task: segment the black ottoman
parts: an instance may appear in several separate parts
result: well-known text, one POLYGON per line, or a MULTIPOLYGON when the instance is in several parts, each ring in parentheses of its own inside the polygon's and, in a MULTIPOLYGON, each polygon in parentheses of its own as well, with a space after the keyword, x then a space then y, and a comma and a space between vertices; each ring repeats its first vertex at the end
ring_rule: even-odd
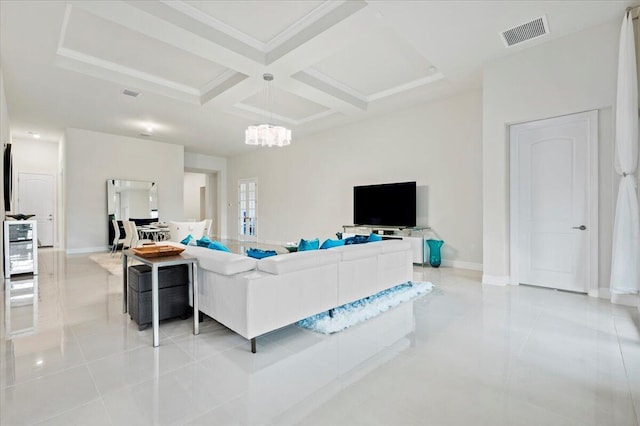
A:
MULTIPOLYGON (((186 318, 190 317, 191 309, 189 302, 189 265, 178 265, 159 268, 158 273, 159 320, 163 320, 176 317, 186 318)), ((152 316, 151 267, 146 265, 137 265, 128 268, 128 309, 131 319, 137 323, 139 330, 147 328, 152 322, 152 316)))

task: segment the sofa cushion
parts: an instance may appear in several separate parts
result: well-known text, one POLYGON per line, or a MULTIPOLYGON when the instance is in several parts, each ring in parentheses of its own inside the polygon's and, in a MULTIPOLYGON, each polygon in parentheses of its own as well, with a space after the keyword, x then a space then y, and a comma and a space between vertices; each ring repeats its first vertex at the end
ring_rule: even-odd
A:
POLYGON ((340 259, 340 255, 332 250, 315 250, 309 251, 298 252, 261 259, 257 263, 258 270, 274 274, 284 274, 306 269, 309 269, 329 264, 337 264, 340 259))
MULTIPOLYGON (((184 253, 198 258, 198 266, 203 269, 218 273, 222 275, 231 275, 252 270, 256 268, 256 260, 246 256, 217 250, 213 250, 204 247, 190 246, 186 247, 182 245, 185 249, 184 253)), ((175 244, 168 243, 171 245, 177 245, 175 244)))
POLYGON ((319 247, 319 240, 317 237, 316 239, 310 240, 301 239, 298 245, 298 249, 297 250, 298 252, 312 250, 317 250, 319 247))
POLYGON ((217 250, 227 252, 231 252, 230 249, 221 243, 217 241, 213 241, 206 247, 210 249, 217 250))
POLYGON ((213 243, 212 239, 211 241, 207 236, 202 236, 200 239, 196 240, 196 242, 197 246, 201 247, 205 247, 209 248, 209 245, 213 243))
POLYGON ((247 256, 257 259, 260 259, 277 255, 277 252, 273 250, 265 250, 257 248, 249 248, 246 252, 247 256))
POLYGON ((372 232, 368 237, 367 240, 369 242, 375 242, 382 241, 383 239, 381 236, 372 232))
POLYGON ((369 257, 374 257, 382 252, 382 248, 380 244, 360 244, 356 245, 344 245, 346 246, 332 248, 330 251, 340 253, 342 261, 354 260, 369 257))
POLYGON ((337 240, 327 239, 321 244, 320 249, 327 249, 335 247, 343 246, 345 245, 345 241, 340 239, 341 240, 337 240))

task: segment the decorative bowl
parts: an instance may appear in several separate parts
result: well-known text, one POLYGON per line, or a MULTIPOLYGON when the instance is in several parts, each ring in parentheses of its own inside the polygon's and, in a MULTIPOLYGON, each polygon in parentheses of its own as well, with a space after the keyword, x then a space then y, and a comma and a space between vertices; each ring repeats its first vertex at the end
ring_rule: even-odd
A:
POLYGON ((6 214, 6 217, 9 217, 18 220, 26 220, 31 218, 35 216, 35 214, 6 214))
POLYGON ((298 248, 298 243, 294 242, 288 242, 284 244, 283 247, 289 251, 287 252, 297 252, 298 248))

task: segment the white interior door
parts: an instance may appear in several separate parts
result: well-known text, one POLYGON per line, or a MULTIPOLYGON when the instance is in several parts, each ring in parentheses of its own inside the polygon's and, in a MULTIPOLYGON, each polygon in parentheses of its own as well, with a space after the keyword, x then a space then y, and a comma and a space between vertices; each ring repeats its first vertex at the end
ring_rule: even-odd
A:
POLYGON ((597 112, 593 111, 511 126, 511 193, 512 225, 512 270, 515 285, 520 283, 587 293, 597 267, 597 112))
POLYGON ((38 242, 39 246, 54 246, 54 235, 55 183, 53 175, 41 174, 19 173, 18 178, 18 212, 25 214, 36 214, 33 219, 37 220, 38 234, 38 242))

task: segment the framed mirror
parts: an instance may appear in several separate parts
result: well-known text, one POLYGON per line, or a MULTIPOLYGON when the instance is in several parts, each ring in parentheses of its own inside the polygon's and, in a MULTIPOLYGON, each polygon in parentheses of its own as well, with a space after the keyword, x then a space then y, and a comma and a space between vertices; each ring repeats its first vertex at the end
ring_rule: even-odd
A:
MULTIPOLYGON (((110 179, 106 181, 107 189, 107 209, 109 232, 109 244, 111 244, 115 234, 111 220, 117 220, 120 225, 122 220, 131 220, 135 221, 137 225, 145 225, 159 220, 158 201, 158 185, 154 182, 136 181, 117 179, 110 179)), ((121 228, 121 235, 124 235, 124 229, 121 228)))

